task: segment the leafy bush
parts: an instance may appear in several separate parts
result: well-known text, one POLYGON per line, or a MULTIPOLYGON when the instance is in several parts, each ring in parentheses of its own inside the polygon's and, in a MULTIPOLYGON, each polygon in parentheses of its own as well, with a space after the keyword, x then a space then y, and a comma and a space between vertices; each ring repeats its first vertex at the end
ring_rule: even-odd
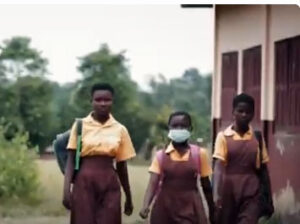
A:
POLYGON ((28 202, 36 201, 37 197, 36 193, 39 188, 38 169, 37 165, 34 161, 36 153, 33 149, 29 150, 27 144, 28 146, 28 135, 26 134, 16 133, 13 139, 7 140, 5 137, 5 127, 0 126, 0 199, 8 201, 20 200, 28 202))

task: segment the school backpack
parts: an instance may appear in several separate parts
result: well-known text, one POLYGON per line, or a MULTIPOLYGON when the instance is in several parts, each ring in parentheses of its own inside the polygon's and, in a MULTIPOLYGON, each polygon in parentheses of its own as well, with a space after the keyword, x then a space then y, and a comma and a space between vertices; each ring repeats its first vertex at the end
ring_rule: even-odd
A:
MULTIPOLYGON (((59 134, 58 134, 53 142, 53 147, 57 162, 62 174, 65 174, 65 170, 67 161, 68 153, 67 147, 70 135, 70 130, 67 131, 59 134)), ((77 143, 76 153, 75 162, 75 170, 79 169, 80 156, 82 141, 81 143, 82 124, 82 120, 80 119, 76 119, 77 143)))

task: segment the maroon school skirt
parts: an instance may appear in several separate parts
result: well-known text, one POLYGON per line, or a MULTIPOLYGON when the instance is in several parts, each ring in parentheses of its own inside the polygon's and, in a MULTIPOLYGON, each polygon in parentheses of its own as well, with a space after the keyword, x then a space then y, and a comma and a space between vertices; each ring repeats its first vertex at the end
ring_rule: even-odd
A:
POLYGON ((90 156, 81 158, 81 163, 79 172, 76 174, 72 193, 71 214, 71 224, 121 224, 121 208, 120 199, 121 197, 119 180, 113 165, 113 158, 106 156, 90 156))

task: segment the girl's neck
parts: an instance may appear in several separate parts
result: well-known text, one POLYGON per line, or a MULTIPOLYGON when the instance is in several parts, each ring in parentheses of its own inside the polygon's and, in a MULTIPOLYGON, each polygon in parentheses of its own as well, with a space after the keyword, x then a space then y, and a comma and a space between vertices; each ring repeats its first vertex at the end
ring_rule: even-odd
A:
POLYGON ((189 147, 189 145, 187 141, 182 143, 178 143, 172 142, 172 143, 174 147, 179 153, 180 154, 184 154, 189 147))
POLYGON ((243 136, 249 129, 249 125, 239 125, 235 122, 233 126, 233 130, 235 130, 239 135, 243 136))
POLYGON ((105 115, 99 115, 96 113, 94 111, 92 115, 94 119, 103 124, 109 119, 109 114, 105 115))

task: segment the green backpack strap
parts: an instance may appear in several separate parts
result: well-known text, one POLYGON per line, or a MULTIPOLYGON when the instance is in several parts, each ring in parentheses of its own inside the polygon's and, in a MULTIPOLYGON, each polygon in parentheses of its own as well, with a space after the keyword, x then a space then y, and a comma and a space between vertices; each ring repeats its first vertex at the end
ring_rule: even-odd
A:
POLYGON ((76 149, 75 164, 75 170, 77 171, 79 170, 80 162, 80 157, 82 146, 82 119, 76 119, 77 135, 77 145, 76 149))

